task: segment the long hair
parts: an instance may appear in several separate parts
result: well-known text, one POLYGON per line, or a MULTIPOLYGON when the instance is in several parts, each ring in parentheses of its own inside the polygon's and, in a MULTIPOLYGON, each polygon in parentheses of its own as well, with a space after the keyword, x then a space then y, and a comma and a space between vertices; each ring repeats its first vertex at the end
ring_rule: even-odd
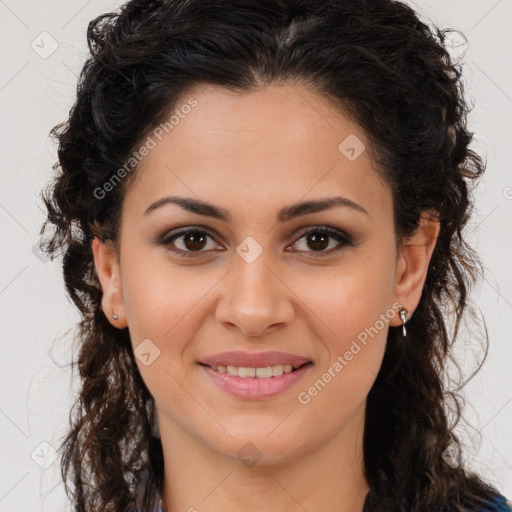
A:
POLYGON ((473 135, 467 128, 468 104, 464 97, 461 66, 450 57, 445 40, 451 32, 424 24, 412 8, 395 0, 132 0, 114 13, 103 14, 89 23, 87 35, 90 53, 79 76, 76 99, 66 121, 55 126, 50 133, 59 144, 54 180, 41 194, 49 215, 40 232, 53 228, 43 247, 52 258, 61 251, 66 289, 81 315, 75 339, 79 351, 72 365, 77 368, 81 386, 70 416, 70 428, 62 443, 62 478, 78 512, 152 510, 160 496, 163 474, 162 444, 153 431, 155 404, 138 371, 127 329, 115 329, 106 319, 101 307, 102 290, 94 267, 91 243, 95 235, 103 241, 118 239, 120 209, 125 191, 139 168, 131 160, 140 143, 181 104, 192 86, 213 83, 236 92, 250 92, 272 83, 305 84, 340 107, 365 130, 377 171, 392 189, 396 241, 406 241, 418 227, 421 212, 433 212, 440 222, 440 230, 418 307, 408 322, 406 342, 390 327, 382 366, 367 399, 364 439, 364 470, 370 489, 367 502, 368 511, 405 512, 476 510, 489 504, 498 491, 446 455, 463 449, 454 431, 461 415, 463 398, 445 385, 444 377, 463 318, 475 313, 468 294, 481 273, 481 264, 462 234, 472 211, 472 189, 486 168, 482 157, 469 148, 473 135), (103 184, 123 174, 121 182, 107 191, 103 184))

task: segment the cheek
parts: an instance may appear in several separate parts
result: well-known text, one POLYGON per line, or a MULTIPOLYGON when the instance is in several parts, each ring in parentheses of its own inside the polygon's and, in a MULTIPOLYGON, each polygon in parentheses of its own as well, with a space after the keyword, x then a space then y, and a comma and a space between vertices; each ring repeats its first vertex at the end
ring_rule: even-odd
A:
MULTIPOLYGON (((137 365, 142 377, 151 393, 158 399, 159 390, 164 390, 167 394, 172 388, 175 399, 179 401, 183 391, 173 378, 181 382, 187 377, 186 373, 190 367, 191 357, 188 347, 200 329, 206 313, 204 307, 208 294, 219 280, 218 272, 207 273, 196 270, 191 266, 179 267, 157 251, 134 250, 127 250, 122 257, 123 300, 128 321, 128 327, 137 365), (145 366, 143 357, 139 359, 139 352, 150 353, 151 364, 145 366)), ((182 399, 187 402, 186 393, 182 399)))
POLYGON ((387 253, 381 248, 379 260, 371 254, 358 256, 357 260, 337 270, 330 278, 318 283, 314 293, 309 294, 308 305, 321 321, 323 335, 322 340, 328 356, 321 360, 320 379, 317 373, 301 388, 306 393, 301 403, 307 402, 324 413, 333 405, 332 414, 350 413, 365 399, 374 382, 383 359, 390 319, 396 314, 396 308, 392 308, 392 298, 394 278, 392 252, 387 253))
POLYGON ((370 293, 355 302, 347 286, 338 298, 338 307, 336 311, 330 311, 329 318, 330 328, 323 338, 323 343, 328 355, 322 358, 316 372, 301 387, 297 398, 299 403, 309 408, 308 415, 312 420, 320 415, 326 418, 326 423, 336 430, 340 422, 349 417, 362 405, 374 383, 383 360, 389 326, 389 321, 386 316, 386 308, 370 293))
POLYGON ((316 276, 310 278, 300 277, 304 284, 303 292, 310 310, 315 312, 325 326, 331 355, 335 356, 345 351, 352 340, 359 337, 364 340, 364 333, 370 330, 376 338, 375 326, 384 341, 390 317, 395 314, 391 308, 394 288, 394 265, 392 253, 382 246, 378 251, 379 259, 375 258, 371 251, 360 252, 349 259, 340 267, 332 270, 320 277, 316 276), (384 318, 384 325, 381 320, 386 312, 389 316, 384 318))
POLYGON ((164 345, 166 340, 173 340, 173 346, 178 345, 177 341, 182 337, 182 333, 190 327, 193 309, 197 306, 214 282, 200 273, 191 271, 191 267, 178 268, 160 255, 157 261, 153 261, 143 254, 132 251, 125 259, 123 263, 123 299, 129 324, 130 334, 135 345, 143 339, 149 338, 159 345, 164 345))
POLYGON ((158 405, 165 409, 171 395, 173 406, 178 410, 190 408, 190 396, 180 384, 186 380, 186 369, 183 359, 183 354, 189 341, 197 330, 197 306, 212 285, 208 279, 193 276, 190 270, 174 268, 166 261, 154 262, 148 261, 147 256, 133 251, 123 259, 123 297, 128 323, 128 327, 138 369, 144 382, 158 405))

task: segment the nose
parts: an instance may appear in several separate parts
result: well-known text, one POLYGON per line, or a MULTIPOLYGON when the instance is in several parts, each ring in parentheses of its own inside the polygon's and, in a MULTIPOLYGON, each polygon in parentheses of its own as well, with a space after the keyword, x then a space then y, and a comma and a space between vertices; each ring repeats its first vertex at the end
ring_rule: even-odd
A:
POLYGON ((248 337, 259 337, 286 326, 293 320, 295 313, 293 305, 293 293, 276 271, 272 269, 269 260, 262 255, 257 259, 249 264, 241 258, 235 257, 232 269, 223 281, 221 288, 221 297, 217 305, 216 314, 216 319, 222 326, 231 330, 237 330, 248 337))

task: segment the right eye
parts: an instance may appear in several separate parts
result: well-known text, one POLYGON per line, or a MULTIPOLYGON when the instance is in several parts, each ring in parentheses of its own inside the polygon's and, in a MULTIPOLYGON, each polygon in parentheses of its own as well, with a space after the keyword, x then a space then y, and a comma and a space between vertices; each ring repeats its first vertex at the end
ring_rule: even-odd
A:
MULTIPOLYGON (((208 241, 208 238, 215 239, 206 230, 188 228, 183 230, 164 234, 158 241, 159 245, 162 245, 166 247, 171 251, 185 257, 195 257, 195 253, 207 252, 203 250, 208 241), (178 243, 183 248, 176 247, 175 241, 180 240, 178 243)), ((215 244, 211 247, 214 249, 215 244)))

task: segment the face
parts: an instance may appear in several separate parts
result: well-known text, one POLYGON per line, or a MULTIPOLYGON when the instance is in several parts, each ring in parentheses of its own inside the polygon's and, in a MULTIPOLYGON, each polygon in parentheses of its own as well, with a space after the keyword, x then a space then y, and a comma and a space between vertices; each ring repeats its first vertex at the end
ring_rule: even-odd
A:
POLYGON ((318 94, 304 87, 281 85, 242 95, 212 86, 195 88, 182 103, 193 97, 197 104, 169 130, 153 137, 156 144, 143 159, 136 178, 127 189, 122 208, 118 259, 95 239, 95 260, 104 292, 103 309, 120 315, 113 325, 129 329, 139 371, 156 402, 161 436, 237 460, 242 449, 255 451, 263 463, 284 462, 327 445, 351 429, 362 431, 366 399, 382 362, 389 327, 400 325, 398 302, 412 311, 418 301, 432 247, 412 253, 397 251, 393 222, 392 192, 372 166, 367 139, 362 129, 318 94), (208 203, 227 217, 211 216, 208 208, 188 208, 161 198, 172 197, 208 203), (330 207, 289 209, 298 203, 323 201, 337 198, 330 207), (215 356, 221 368, 214 370, 204 364, 215 356), (297 365, 306 364, 290 373, 279 363, 297 365), (221 354, 234 351, 247 358, 238 359, 221 354), (256 367, 259 377, 240 376, 256 367), (234 367, 223 373, 222 362, 234 367), (268 351, 283 353, 268 359, 268 351))

